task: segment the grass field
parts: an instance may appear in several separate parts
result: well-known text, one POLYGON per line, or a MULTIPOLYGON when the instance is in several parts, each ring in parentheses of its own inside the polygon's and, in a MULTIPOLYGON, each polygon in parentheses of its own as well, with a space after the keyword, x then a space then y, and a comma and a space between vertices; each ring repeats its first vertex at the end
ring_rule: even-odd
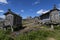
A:
POLYGON ((15 37, 12 37, 10 34, 12 33, 10 31, 6 31, 0 30, 0 40, 60 40, 60 27, 55 27, 55 29, 54 30, 50 30, 42 29, 36 31, 32 31, 27 33, 20 34, 15 37))

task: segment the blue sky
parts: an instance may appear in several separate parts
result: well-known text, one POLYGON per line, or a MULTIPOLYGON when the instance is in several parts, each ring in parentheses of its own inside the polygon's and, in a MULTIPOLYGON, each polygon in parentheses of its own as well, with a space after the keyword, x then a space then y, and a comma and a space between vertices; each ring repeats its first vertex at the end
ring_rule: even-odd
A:
POLYGON ((53 5, 56 4, 57 8, 59 8, 60 10, 60 0, 0 0, 0 17, 4 18, 4 15, 3 14, 8 10, 6 9, 11 9, 11 10, 19 15, 20 15, 24 18, 26 18, 28 16, 32 16, 32 17, 41 15, 41 14, 46 12, 53 8, 53 5))

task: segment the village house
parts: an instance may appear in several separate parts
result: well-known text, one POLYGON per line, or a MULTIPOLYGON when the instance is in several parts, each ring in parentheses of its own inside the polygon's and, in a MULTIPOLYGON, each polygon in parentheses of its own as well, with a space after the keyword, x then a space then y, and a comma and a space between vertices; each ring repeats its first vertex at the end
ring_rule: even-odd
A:
POLYGON ((8 12, 4 13, 5 17, 4 24, 3 23, 4 27, 2 27, 6 29, 11 28, 12 32, 15 28, 16 30, 22 27, 22 17, 16 14, 9 9, 8 8, 8 12))
POLYGON ((60 24, 60 11, 56 6, 55 4, 53 8, 53 9, 49 11, 48 12, 43 14, 40 16, 41 22, 43 24, 52 24, 57 25, 55 24, 60 24))

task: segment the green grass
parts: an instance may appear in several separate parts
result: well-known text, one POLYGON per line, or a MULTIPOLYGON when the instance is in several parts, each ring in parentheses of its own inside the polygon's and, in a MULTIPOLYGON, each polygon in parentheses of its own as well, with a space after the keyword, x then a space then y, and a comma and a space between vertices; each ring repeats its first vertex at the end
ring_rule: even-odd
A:
POLYGON ((28 33, 24 34, 22 34, 16 37, 15 40, 47 40, 47 37, 54 37, 55 33, 54 31, 41 30, 37 31, 32 31, 28 33))
MULTIPOLYGON (((20 34, 15 37, 13 37, 14 40, 47 40, 49 38, 54 38, 56 40, 60 40, 60 29, 57 28, 60 28, 60 27, 56 27, 55 30, 51 30, 41 29, 36 31, 32 31, 27 33, 20 34)), ((11 32, 10 31, 6 31, 0 30, 0 40, 12 40, 12 35, 11 37, 10 35, 11 32)))
POLYGON ((8 40, 13 39, 9 36, 11 32, 9 30, 5 31, 0 29, 0 40, 8 40))
POLYGON ((56 40, 60 40, 60 27, 54 27, 54 30, 51 30, 41 29, 37 31, 32 31, 28 33, 22 34, 19 35, 14 38, 14 40, 47 40, 49 38, 54 38, 56 40))

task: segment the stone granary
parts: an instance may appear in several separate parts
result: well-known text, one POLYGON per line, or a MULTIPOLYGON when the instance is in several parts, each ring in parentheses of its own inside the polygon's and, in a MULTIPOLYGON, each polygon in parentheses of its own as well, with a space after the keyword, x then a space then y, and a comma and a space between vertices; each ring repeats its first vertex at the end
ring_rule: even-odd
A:
POLYGON ((42 24, 43 24, 51 26, 51 29, 54 29, 53 25, 60 25, 60 11, 56 6, 55 4, 53 8, 53 9, 48 11, 48 12, 45 13, 40 16, 41 21, 40 19, 41 23, 42 24))
POLYGON ((8 8, 8 12, 4 13, 5 17, 4 23, 4 27, 5 29, 10 28, 13 32, 14 29, 18 30, 15 28, 21 28, 22 26, 22 17, 16 14, 9 9, 8 8))
POLYGON ((55 4, 53 8, 53 9, 49 11, 48 12, 41 15, 40 17, 42 24, 54 24, 55 25, 60 24, 60 10, 58 9, 57 8, 55 4))

